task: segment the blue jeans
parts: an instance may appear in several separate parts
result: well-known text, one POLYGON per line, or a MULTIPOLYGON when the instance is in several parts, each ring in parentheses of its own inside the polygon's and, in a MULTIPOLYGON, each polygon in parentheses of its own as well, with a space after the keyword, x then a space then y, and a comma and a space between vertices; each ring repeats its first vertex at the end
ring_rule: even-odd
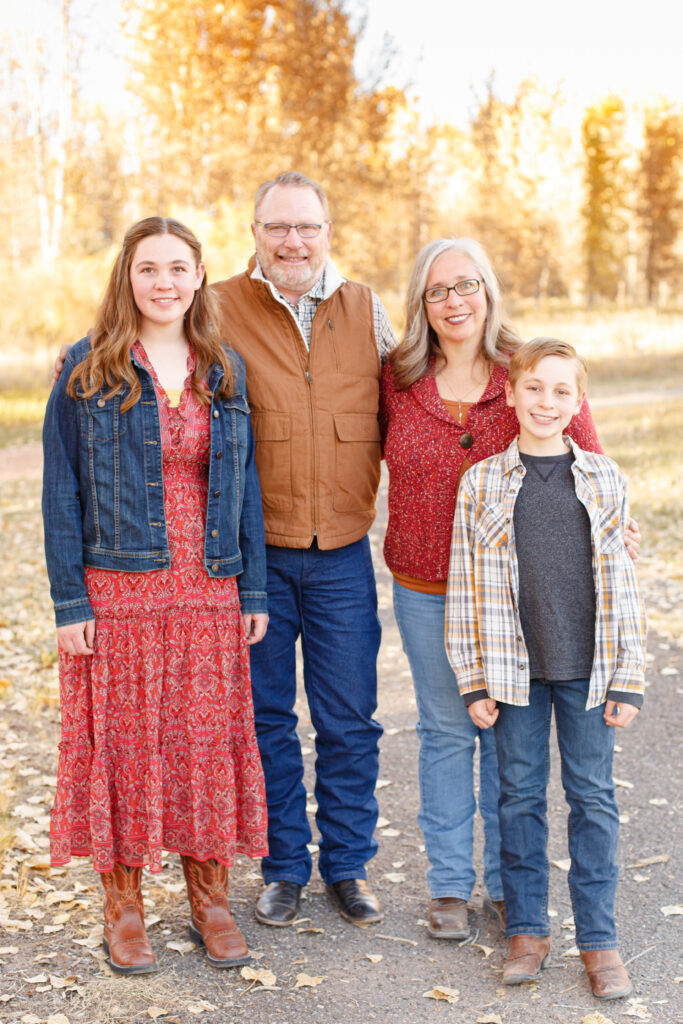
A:
POLYGON ((477 735, 480 739, 480 774, 479 807, 484 823, 484 883, 491 899, 500 900, 503 895, 499 864, 498 783, 495 738, 490 730, 480 730, 472 723, 457 686, 456 679, 447 657, 444 638, 445 596, 415 592, 394 582, 394 609, 404 649, 410 665, 418 708, 420 810, 418 818, 430 864, 427 877, 431 898, 450 897, 470 898, 476 877, 473 865, 473 825, 476 808, 473 767, 477 735))
POLYGON ((270 621, 265 639, 250 649, 256 732, 265 775, 268 812, 269 856, 261 862, 265 883, 283 879, 306 886, 311 874, 310 829, 307 817, 303 761, 297 730, 295 641, 301 636, 304 684, 316 737, 316 820, 320 832, 319 871, 327 885, 348 878, 366 878, 365 863, 375 855, 378 846, 374 837, 378 808, 374 793, 378 771, 378 742, 382 729, 373 717, 377 703, 376 661, 381 633, 368 537, 350 545, 328 551, 267 547, 267 587, 270 621))
POLYGON ((500 703, 495 729, 501 782, 500 811, 502 872, 509 936, 520 934, 549 935, 550 927, 547 911, 548 889, 547 839, 548 835, 546 790, 550 771, 549 739, 552 710, 554 705, 563 786, 569 808, 568 841, 571 864, 568 878, 576 928, 576 944, 580 950, 617 948, 614 905, 618 873, 616 855, 619 822, 612 773, 615 730, 603 721, 604 705, 586 711, 588 680, 555 682, 532 680, 528 707, 500 703))

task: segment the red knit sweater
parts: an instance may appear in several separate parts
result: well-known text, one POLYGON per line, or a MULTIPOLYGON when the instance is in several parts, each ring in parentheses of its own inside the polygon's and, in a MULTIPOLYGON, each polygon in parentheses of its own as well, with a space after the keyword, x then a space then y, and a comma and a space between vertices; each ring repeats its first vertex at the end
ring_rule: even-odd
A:
MULTIPOLYGON (((459 425, 446 410, 439 396, 434 376, 430 373, 402 392, 395 389, 389 363, 383 369, 380 409, 380 418, 386 463, 389 471, 388 524, 384 545, 384 556, 390 570, 424 580, 444 581, 448 574, 449 553, 459 471, 465 456, 473 464, 505 449, 520 430, 514 409, 507 406, 504 387, 508 369, 496 364, 482 397, 471 406, 464 425, 459 425), (473 436, 473 445, 467 450, 460 446, 459 439, 467 431, 473 436)), ((580 411, 569 424, 566 432, 584 450, 602 452, 588 404, 585 400, 580 411)))

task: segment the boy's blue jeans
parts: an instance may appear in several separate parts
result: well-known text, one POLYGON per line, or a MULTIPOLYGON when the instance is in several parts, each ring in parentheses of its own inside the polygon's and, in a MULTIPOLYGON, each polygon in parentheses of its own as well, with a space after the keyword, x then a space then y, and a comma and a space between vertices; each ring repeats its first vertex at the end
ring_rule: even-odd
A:
POLYGON ((551 933, 548 912, 547 804, 546 793, 550 769, 549 741, 551 717, 554 706, 563 785, 569 806, 568 839, 571 864, 568 878, 576 928, 576 944, 580 950, 613 949, 618 945, 613 914, 618 873, 616 858, 619 821, 612 774, 615 729, 603 722, 604 705, 586 711, 588 680, 556 682, 532 680, 528 707, 500 703, 495 729, 500 777, 501 868, 505 898, 508 936, 527 934, 543 936, 551 933))

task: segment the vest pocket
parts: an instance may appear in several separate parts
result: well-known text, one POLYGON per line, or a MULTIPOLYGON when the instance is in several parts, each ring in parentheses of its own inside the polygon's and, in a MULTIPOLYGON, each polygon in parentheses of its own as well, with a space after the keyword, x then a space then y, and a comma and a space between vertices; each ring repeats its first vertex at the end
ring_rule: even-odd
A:
POLYGON ((252 411, 252 425, 256 443, 255 456, 262 493, 263 510, 289 512, 293 507, 291 460, 292 456, 290 415, 286 414, 252 411))
POLYGON ((344 512, 369 511, 373 509, 380 476, 380 431, 376 415, 361 413, 336 413, 334 417, 336 440, 335 448, 336 474, 333 504, 335 511, 344 512))

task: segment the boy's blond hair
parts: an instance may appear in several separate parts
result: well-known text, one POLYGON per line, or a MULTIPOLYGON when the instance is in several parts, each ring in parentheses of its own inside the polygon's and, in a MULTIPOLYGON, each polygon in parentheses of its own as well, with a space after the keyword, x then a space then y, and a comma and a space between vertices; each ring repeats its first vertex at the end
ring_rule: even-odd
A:
POLYGON ((575 363, 576 379, 579 395, 585 391, 587 378, 587 366, 570 344, 559 339, 546 337, 538 337, 526 343, 515 351, 509 363, 508 375, 511 386, 514 387, 523 372, 532 371, 540 360, 548 356, 556 356, 570 360, 575 363))

